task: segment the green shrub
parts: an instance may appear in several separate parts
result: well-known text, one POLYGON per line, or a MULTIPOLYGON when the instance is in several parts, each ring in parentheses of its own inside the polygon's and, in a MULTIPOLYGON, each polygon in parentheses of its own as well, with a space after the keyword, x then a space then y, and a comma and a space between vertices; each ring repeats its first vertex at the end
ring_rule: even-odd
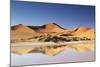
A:
POLYGON ((26 39, 21 39, 22 42, 26 41, 24 40, 26 39))
POLYGON ((80 39, 82 40, 92 40, 90 38, 84 37, 82 38, 80 39))
POLYGON ((36 39, 39 37, 37 36, 33 37, 36 39))
POLYGON ((73 41, 79 41, 81 39, 78 37, 73 37, 73 41))

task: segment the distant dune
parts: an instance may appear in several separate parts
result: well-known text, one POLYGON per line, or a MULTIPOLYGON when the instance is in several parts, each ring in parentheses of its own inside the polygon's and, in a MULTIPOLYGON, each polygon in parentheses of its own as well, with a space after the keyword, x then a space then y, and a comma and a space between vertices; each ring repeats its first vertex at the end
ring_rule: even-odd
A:
POLYGON ((34 33, 37 33, 35 31, 28 27, 21 24, 16 25, 11 27, 11 40, 14 40, 19 41, 20 39, 24 39, 24 40, 33 36, 34 33))
POLYGON ((55 23, 48 23, 50 24, 46 24, 41 26, 24 26, 23 24, 19 24, 11 27, 11 31, 12 30, 20 32, 32 33, 36 32, 40 33, 38 32, 43 33, 50 33, 51 31, 51 33, 55 32, 56 33, 61 32, 65 32, 65 29, 61 27, 55 23))
POLYGON ((13 31, 25 33, 35 33, 35 31, 28 27, 21 24, 20 24, 13 26, 13 31))
POLYGON ((76 34, 81 34, 90 30, 91 30, 91 28, 79 27, 80 28, 76 28, 73 33, 76 34))
POLYGON ((59 24, 53 23, 50 23, 43 25, 41 29, 40 27, 37 31, 43 33, 56 33, 65 32, 65 29, 58 25, 59 24), (43 26, 44 26, 44 27, 43 28, 43 26))
POLYGON ((38 26, 26 26, 22 24, 14 25, 16 26, 11 26, 11 37, 13 38, 17 38, 18 36, 18 38, 22 37, 24 40, 24 37, 31 37, 37 35, 44 34, 48 34, 52 35, 53 34, 58 35, 62 35, 76 37, 86 37, 91 39, 95 39, 95 30, 92 28, 81 27, 72 29, 66 29, 55 23, 49 23, 44 25, 38 26))
POLYGON ((86 37, 92 39, 94 39, 95 35, 95 30, 92 28, 87 28, 83 27, 81 28, 76 28, 72 34, 74 35, 72 36, 81 37, 86 37))

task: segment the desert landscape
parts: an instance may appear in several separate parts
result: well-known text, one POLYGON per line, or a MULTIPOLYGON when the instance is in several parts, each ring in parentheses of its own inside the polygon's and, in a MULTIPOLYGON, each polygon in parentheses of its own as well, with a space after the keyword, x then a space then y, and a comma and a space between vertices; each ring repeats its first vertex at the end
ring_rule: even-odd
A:
POLYGON ((41 53, 46 54, 52 56, 54 56, 58 54, 66 49, 74 49, 76 51, 81 52, 90 51, 94 51, 94 46, 95 36, 95 32, 93 28, 87 28, 83 27, 71 29, 67 29, 63 28, 59 25, 55 23, 49 23, 44 25, 38 26, 26 26, 22 24, 14 25, 16 26, 11 26, 11 52, 20 55, 31 53, 41 53))
POLYGON ((68 29, 64 28, 59 25, 55 23, 50 23, 39 26, 28 26, 21 24, 16 25, 12 26, 11 27, 11 52, 12 60, 11 58, 12 64, 12 66, 17 65, 25 65, 25 63, 28 64, 37 64, 54 63, 60 63, 60 61, 63 62, 71 62, 88 61, 94 61, 95 42, 95 29, 93 28, 79 27, 81 28, 68 29), (22 60, 20 61, 19 61, 19 57, 22 60), (16 61, 14 61, 16 57, 17 58, 16 61), (38 58, 41 58, 41 60, 38 60, 38 58), (43 61, 45 60, 49 61, 47 62, 43 61), (27 59, 30 59, 28 62, 27 59), (57 60, 58 57, 58 62, 57 60), (27 61, 22 61, 25 60, 27 61), (37 60, 39 61, 36 61, 37 60))
POLYGON ((80 62, 95 61, 95 8, 94 6, 67 4, 46 3, 38 2, 27 2, 11 0, 11 28, 10 32, 11 52, 11 66, 18 66, 31 65, 46 64, 63 63, 80 62))

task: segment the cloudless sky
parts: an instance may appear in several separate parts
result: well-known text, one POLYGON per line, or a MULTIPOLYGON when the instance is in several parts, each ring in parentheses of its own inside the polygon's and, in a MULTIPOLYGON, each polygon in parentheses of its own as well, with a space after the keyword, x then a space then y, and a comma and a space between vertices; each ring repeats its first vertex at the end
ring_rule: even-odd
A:
POLYGON ((65 28, 83 27, 94 27, 95 25, 95 7, 93 6, 87 6, 75 5, 59 4, 52 4, 46 3, 30 2, 15 1, 11 1, 11 25, 21 24, 28 25, 39 26, 45 24, 51 23, 54 22, 61 26, 65 28))

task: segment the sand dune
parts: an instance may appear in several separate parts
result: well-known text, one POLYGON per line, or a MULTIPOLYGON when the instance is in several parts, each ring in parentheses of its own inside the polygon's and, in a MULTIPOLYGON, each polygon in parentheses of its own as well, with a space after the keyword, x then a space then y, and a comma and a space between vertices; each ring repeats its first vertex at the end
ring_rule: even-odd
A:
POLYGON ((33 36, 33 33, 20 32, 12 30, 11 31, 11 40, 16 40, 16 41, 21 39, 25 39, 29 38, 33 36))
MULTIPOLYGON (((70 29, 65 29, 63 28, 59 25, 55 23, 49 23, 41 26, 33 26, 33 28, 31 28, 27 26, 25 26, 21 24, 13 26, 13 31, 17 32, 26 33, 31 33, 35 34, 33 33, 40 34, 48 34, 48 33, 52 34, 61 35, 65 34, 68 35, 66 34, 71 35, 78 37, 88 37, 94 39, 95 30, 92 28, 81 27, 73 29, 74 30, 70 29)), ((12 32, 11 31, 11 33, 12 33, 12 32)))
POLYGON ((50 24, 46 24, 45 27, 46 28, 39 29, 39 32, 50 33, 54 33, 65 32, 65 29, 61 27, 55 23, 48 23, 50 24))
POLYGON ((22 24, 19 24, 11 27, 11 40, 16 40, 17 43, 18 41, 17 40, 21 39, 25 39, 23 40, 30 38, 32 38, 34 36, 47 35, 47 34, 54 35, 58 35, 56 36, 60 35, 64 37, 64 36, 67 37, 65 36, 78 37, 83 38, 84 37, 92 39, 95 39, 95 30, 92 28, 81 27, 73 29, 67 29, 63 28, 59 25, 55 23, 50 23, 40 26, 26 26, 22 24))
POLYGON ((91 28, 81 27, 77 28, 76 28, 73 33, 76 34, 81 34, 90 30, 91 30, 91 28))
POLYGON ((28 27, 21 24, 17 24, 19 25, 14 26, 13 31, 17 32, 26 33, 35 33, 35 31, 30 28, 28 28, 28 27))
POLYGON ((96 38, 95 37, 95 30, 92 28, 77 28, 72 34, 76 37, 86 37, 92 39, 96 38))

